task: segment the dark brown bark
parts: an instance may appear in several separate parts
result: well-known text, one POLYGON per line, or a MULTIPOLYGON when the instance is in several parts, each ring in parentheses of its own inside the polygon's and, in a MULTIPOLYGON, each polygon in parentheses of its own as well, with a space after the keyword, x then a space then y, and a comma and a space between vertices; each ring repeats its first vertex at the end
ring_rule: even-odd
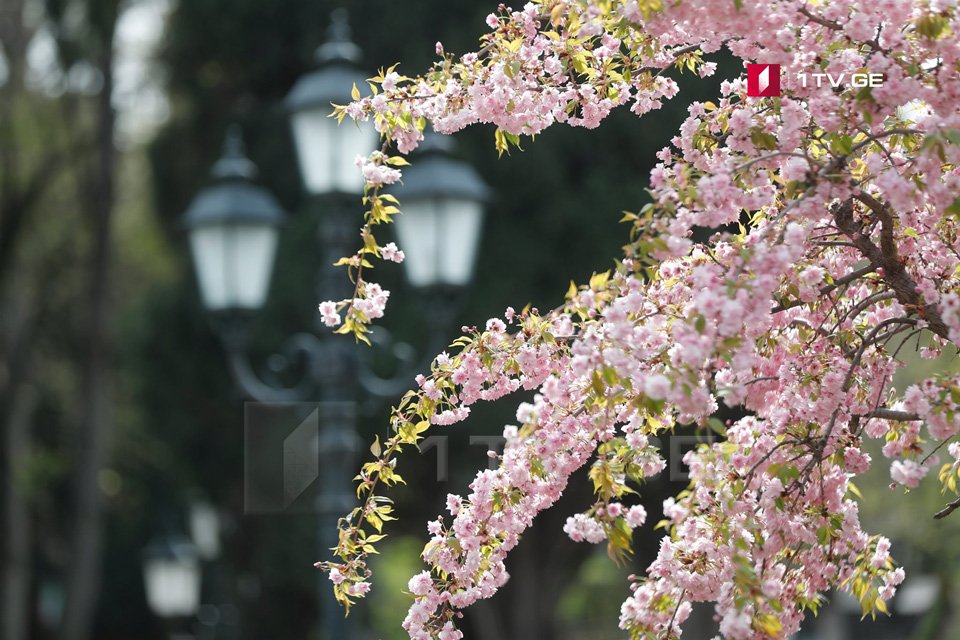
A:
POLYGON ((861 253, 873 266, 882 268, 880 274, 883 280, 896 294, 897 300, 909 311, 926 321, 930 330, 944 339, 949 339, 949 332, 935 304, 925 304, 917 289, 917 282, 907 271, 899 256, 894 236, 894 214, 886 204, 864 193, 855 198, 864 205, 879 219, 881 229, 879 246, 864 232, 865 226, 862 222, 854 218, 854 198, 844 202, 834 209, 834 220, 839 230, 845 234, 861 253))

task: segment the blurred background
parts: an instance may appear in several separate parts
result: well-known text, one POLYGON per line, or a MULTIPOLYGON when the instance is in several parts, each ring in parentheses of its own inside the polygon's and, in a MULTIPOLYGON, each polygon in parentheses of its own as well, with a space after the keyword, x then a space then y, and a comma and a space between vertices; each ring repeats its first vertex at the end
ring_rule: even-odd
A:
MULTIPOLYGON (((0 640, 57 639, 69 640, 405 638, 399 625, 411 600, 401 592, 419 567, 426 521, 442 511, 446 493, 461 493, 514 413, 517 400, 476 407, 469 421, 400 463, 409 486, 394 492, 400 517, 375 564, 375 591, 343 623, 330 620, 328 584, 311 563, 324 557, 331 514, 342 506, 354 465, 386 425, 390 406, 413 381, 416 364, 460 334, 460 325, 479 325, 511 306, 555 307, 569 284, 611 267, 625 236, 619 213, 644 205, 646 174, 687 113, 681 100, 640 120, 623 111, 595 131, 556 128, 497 162, 492 128, 478 127, 431 145, 429 171, 407 175, 408 202, 424 201, 405 232, 408 264, 378 267, 374 277, 394 292, 376 349, 316 337, 317 303, 344 284, 330 257, 352 251, 363 208, 351 191, 352 151, 364 136, 330 133, 316 117, 353 73, 362 78, 401 60, 400 72, 413 74, 430 64, 438 40, 452 53, 472 50, 494 5, 484 0, 353 1, 297 0, 0 0, 0 546, 0 640), (267 432, 290 437, 301 427, 322 456, 291 477, 267 432), (444 216, 458 220, 458 241, 442 243, 444 216), (322 146, 332 149, 326 160, 309 154, 322 146)), ((648 528, 637 532, 635 561, 616 568, 602 549, 571 543, 561 531, 564 520, 590 503, 589 483, 581 473, 556 509, 543 514, 507 563, 513 578, 497 596, 465 612, 467 639, 621 639, 616 622, 630 572, 641 572, 656 551, 657 539, 648 528)), ((911 570, 890 618, 858 628, 859 608, 841 600, 810 626, 803 638, 956 638, 954 521, 928 520, 941 501, 934 488, 907 496, 891 490, 881 463, 864 487, 868 520, 895 534, 894 554, 911 570)), ((689 437, 663 443, 674 472, 644 488, 643 500, 656 523, 662 500, 684 487, 679 458, 696 440, 689 437)), ((685 101, 715 97, 722 79, 737 75, 739 66, 723 58, 717 77, 704 81, 679 76, 685 101)), ((695 639, 713 635, 709 610, 697 611, 686 634, 695 639)))

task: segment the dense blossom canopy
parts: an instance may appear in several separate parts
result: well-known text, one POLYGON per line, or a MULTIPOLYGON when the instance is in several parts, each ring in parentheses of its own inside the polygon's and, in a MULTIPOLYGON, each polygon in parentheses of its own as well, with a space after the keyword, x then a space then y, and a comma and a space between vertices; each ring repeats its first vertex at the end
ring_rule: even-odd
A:
POLYGON ((691 485, 666 503, 660 552, 621 607, 620 626, 635 638, 677 638, 694 602, 713 602, 724 639, 787 637, 830 588, 852 591, 867 613, 882 611, 905 575, 891 560, 888 540, 861 530, 854 478, 872 465, 863 441, 880 439, 893 481, 912 488, 935 466, 946 489, 956 489, 959 382, 953 377, 932 377, 895 396, 891 383, 900 350, 917 350, 930 358, 960 343, 960 38, 957 0, 676 0, 540 0, 515 11, 503 6, 489 16, 481 50, 457 57, 437 45, 438 63, 416 79, 388 70, 371 81, 369 95, 336 109, 336 117, 375 121, 384 148, 358 162, 367 182, 363 249, 343 260, 357 286, 352 299, 323 303, 326 324, 364 340, 370 320, 382 315, 388 293, 367 279, 371 258, 403 259, 396 246, 380 247, 373 232, 399 212, 399 203, 380 188, 401 179, 403 156, 416 148, 428 123, 441 134, 492 122, 501 152, 556 123, 593 128, 621 105, 641 117, 677 94, 676 72, 714 73, 710 55, 724 47, 746 63, 780 64, 781 96, 748 97, 746 75, 725 83, 714 102, 697 102, 650 176, 651 203, 627 217, 631 237, 616 268, 568 291, 564 303, 550 313, 508 311, 455 342, 392 411, 393 436, 372 446, 373 457, 357 477, 360 506, 342 520, 337 559, 320 565, 329 572, 337 597, 347 605, 370 589, 367 559, 393 510, 377 488, 397 483, 396 454, 434 428, 466 419, 472 404, 524 389, 537 391, 532 404, 520 404, 497 469, 478 472, 467 496, 448 496, 449 517, 429 522, 424 571, 408 583, 415 600, 403 625, 413 639, 456 639, 459 610, 494 593, 509 578, 503 561, 537 514, 557 501, 572 473, 589 463, 596 501, 566 522, 565 531, 573 540, 607 544, 615 560, 629 554, 632 530, 645 524, 645 508, 621 502, 665 466, 652 438, 688 423, 720 432, 722 439, 687 454, 691 485), (712 417, 722 402, 745 416, 726 425, 712 417), (882 74, 880 87, 851 81, 857 73, 882 74), (809 82, 812 73, 829 73, 840 84, 809 82), (706 243, 694 241, 697 227, 713 234, 706 243), (945 444, 949 457, 942 465, 936 451, 945 444))

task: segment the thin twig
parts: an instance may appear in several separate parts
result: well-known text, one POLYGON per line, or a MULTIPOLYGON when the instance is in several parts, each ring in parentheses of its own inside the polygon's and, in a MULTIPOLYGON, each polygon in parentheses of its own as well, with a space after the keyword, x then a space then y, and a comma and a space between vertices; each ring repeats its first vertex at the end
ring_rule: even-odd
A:
POLYGON ((922 419, 918 414, 910 412, 883 408, 878 408, 862 417, 876 418, 899 421, 918 421, 922 419))
POLYGON ((947 504, 944 508, 934 514, 934 519, 942 519, 948 516, 954 511, 960 507, 960 498, 958 498, 947 504))

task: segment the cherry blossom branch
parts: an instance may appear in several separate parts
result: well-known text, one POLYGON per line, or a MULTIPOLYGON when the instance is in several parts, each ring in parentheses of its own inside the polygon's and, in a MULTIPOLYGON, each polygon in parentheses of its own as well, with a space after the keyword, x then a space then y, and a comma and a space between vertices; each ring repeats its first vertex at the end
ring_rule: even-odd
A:
POLYGON ((798 9, 798 12, 808 18, 810 21, 835 31, 840 31, 843 27, 838 22, 817 16, 811 12, 805 6, 798 9))
POLYGON ((871 295, 856 304, 848 311, 839 316, 837 321, 834 326, 834 330, 838 330, 848 321, 854 321, 862 312, 878 302, 891 299, 896 298, 896 293, 892 291, 886 290, 871 295))
MULTIPOLYGON (((535 393, 533 404, 522 403, 497 470, 479 472, 466 499, 451 495, 452 524, 432 521, 425 570, 409 583, 416 600, 404 625, 412 637, 462 638, 453 621, 459 610, 497 590, 505 578, 504 559, 538 510, 553 503, 573 470, 593 459, 590 476, 599 495, 591 508, 564 527, 573 539, 608 540, 611 550, 627 552, 637 517, 626 527, 620 498, 659 464, 648 438, 670 431, 676 421, 707 422, 719 400, 754 414, 726 425, 724 445, 700 448, 689 457, 691 488, 664 510, 670 530, 661 552, 622 610, 621 629, 647 640, 680 632, 691 602, 714 602, 725 637, 788 637, 824 588, 839 587, 858 594, 866 611, 883 611, 902 577, 888 556, 889 543, 861 531, 848 480, 866 470, 860 435, 887 437, 892 479, 912 488, 926 472, 917 433, 924 426, 941 443, 956 434, 960 404, 953 401, 960 383, 908 388, 902 403, 890 404, 889 382, 900 349, 928 324, 942 340, 947 324, 957 330, 960 302, 954 222, 940 203, 953 191, 954 151, 939 132, 921 140, 918 128, 894 127, 903 92, 878 90, 869 101, 851 88, 816 93, 789 86, 780 100, 746 99, 742 79, 724 84, 714 103, 698 103, 651 175, 652 203, 633 216, 630 243, 614 275, 595 274, 588 287, 572 287, 559 314, 525 319, 522 330, 508 335, 500 318, 456 341, 458 353, 441 357, 392 413, 393 436, 371 448, 375 461, 362 467, 358 495, 365 505, 341 523, 342 565, 327 565, 341 601, 369 589, 365 559, 380 531, 378 488, 398 481, 393 466, 401 445, 415 445, 430 425, 461 421, 477 399, 491 400, 522 387, 535 393), (690 241, 693 226, 731 229, 746 211, 751 218, 739 232, 717 233, 707 244, 690 241), (732 543, 709 559, 697 549, 721 537, 732 543), (769 596, 764 581, 782 582, 783 593, 769 596), (898 239, 900 216, 915 229, 898 239), (925 305, 931 286, 941 306, 925 305), (770 315, 805 306, 784 318, 770 315)), ((721 7, 702 0, 656 3, 543 0, 517 12, 502 6, 489 16, 482 50, 455 61, 448 54, 423 77, 376 77, 372 97, 358 100, 339 114, 371 119, 402 154, 416 147, 426 123, 448 134, 475 123, 494 124, 498 152, 557 123, 594 128, 616 108, 628 104, 637 116, 658 108, 679 89, 665 73, 673 62, 710 75, 692 40, 757 42, 749 56, 787 49, 825 59, 842 51, 859 62, 887 57, 885 85, 916 87, 931 111, 923 127, 938 132, 954 126, 958 113, 949 79, 912 70, 924 58, 960 53, 960 46, 915 12, 884 27, 902 37, 892 53, 881 49, 870 14, 857 5, 822 18, 812 5, 777 20, 774 32, 757 8, 721 7)), ((385 149, 362 166, 368 183, 387 183, 389 160, 385 149)), ((785 74, 800 71, 802 63, 783 61, 785 74)))
POLYGON ((887 205, 862 192, 853 198, 846 200, 834 209, 834 219, 837 227, 847 235, 864 257, 873 263, 883 267, 882 279, 896 292, 898 301, 909 309, 915 309, 921 317, 925 319, 931 331, 943 338, 949 340, 949 331, 935 304, 925 304, 917 291, 917 283, 907 271, 900 259, 893 237, 893 222, 892 213, 887 205), (853 220, 854 198, 870 208, 881 219, 881 245, 879 248, 863 231, 863 226, 853 220))
MULTIPOLYGON (((877 265, 872 263, 846 275, 834 280, 832 284, 822 287, 818 290, 821 296, 826 296, 838 288, 851 283, 867 275, 876 271, 877 265)), ((784 305, 777 305, 771 309, 771 313, 774 314, 800 306, 807 303, 801 300, 794 300, 784 305)))
POLYGON ((898 421, 918 421, 922 419, 918 414, 911 412, 882 408, 878 408, 862 416, 866 418, 877 418, 898 421))

